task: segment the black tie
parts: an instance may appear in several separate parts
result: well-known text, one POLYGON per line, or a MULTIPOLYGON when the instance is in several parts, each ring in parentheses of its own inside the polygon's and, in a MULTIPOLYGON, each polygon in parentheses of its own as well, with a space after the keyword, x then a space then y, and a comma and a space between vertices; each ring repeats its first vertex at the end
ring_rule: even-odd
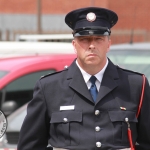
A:
POLYGON ((92 84, 89 90, 91 94, 94 101, 95 103, 96 101, 96 100, 98 92, 96 87, 95 82, 97 80, 95 76, 91 76, 89 80, 90 80, 91 84, 92 84))

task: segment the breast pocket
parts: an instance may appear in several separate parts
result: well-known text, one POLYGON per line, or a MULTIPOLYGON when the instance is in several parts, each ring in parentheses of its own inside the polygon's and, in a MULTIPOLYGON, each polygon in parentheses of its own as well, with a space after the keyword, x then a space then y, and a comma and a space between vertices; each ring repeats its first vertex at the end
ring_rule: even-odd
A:
POLYGON ((80 124, 82 121, 82 112, 72 111, 59 111, 61 112, 56 112, 52 113, 50 124, 51 124, 50 131, 51 136, 60 141, 58 142, 61 143, 61 146, 72 145, 78 145, 79 143, 80 124))
POLYGON ((136 117, 136 113, 133 111, 109 111, 109 116, 112 123, 113 132, 114 138, 114 143, 117 144, 125 145, 129 143, 128 136, 128 126, 126 122, 125 123, 125 118, 128 118, 133 137, 133 140, 136 140, 137 135, 137 131, 136 124, 138 122, 136 117))

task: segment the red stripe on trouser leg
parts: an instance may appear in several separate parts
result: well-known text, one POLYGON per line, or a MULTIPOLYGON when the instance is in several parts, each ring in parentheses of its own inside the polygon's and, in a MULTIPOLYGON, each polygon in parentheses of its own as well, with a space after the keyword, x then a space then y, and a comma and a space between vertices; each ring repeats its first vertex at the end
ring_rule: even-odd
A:
POLYGON ((128 128, 128 136, 130 144, 131 150, 135 150, 133 146, 132 140, 132 136, 130 128, 128 128))

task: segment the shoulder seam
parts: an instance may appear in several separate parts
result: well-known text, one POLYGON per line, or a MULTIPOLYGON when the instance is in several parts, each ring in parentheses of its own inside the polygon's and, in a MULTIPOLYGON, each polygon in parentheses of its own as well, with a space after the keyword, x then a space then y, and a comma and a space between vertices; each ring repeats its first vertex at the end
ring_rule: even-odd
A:
POLYGON ((63 69, 65 70, 58 71, 44 75, 40 77, 40 79, 45 78, 45 77, 57 74, 67 70, 68 69, 63 69))
POLYGON ((118 68, 123 70, 129 72, 141 75, 145 75, 143 74, 142 73, 131 70, 129 70, 125 68, 121 68, 120 66, 116 65, 117 67, 118 68))

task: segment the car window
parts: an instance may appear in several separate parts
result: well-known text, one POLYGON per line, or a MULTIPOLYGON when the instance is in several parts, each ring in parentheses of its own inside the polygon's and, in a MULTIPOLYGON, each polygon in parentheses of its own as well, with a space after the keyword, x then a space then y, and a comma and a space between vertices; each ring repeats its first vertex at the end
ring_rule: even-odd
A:
POLYGON ((13 81, 4 88, 5 92, 5 102, 8 101, 15 101, 17 103, 18 107, 19 107, 26 103, 30 100, 32 99, 33 91, 35 84, 38 79, 40 79, 40 77, 46 74, 52 73, 56 71, 54 70, 42 70, 44 71, 40 71, 27 74, 13 81))
POLYGON ((0 78, 1 78, 8 74, 10 72, 8 71, 0 70, 0 78))
POLYGON ((33 89, 35 84, 38 79, 40 79, 41 76, 51 73, 56 72, 53 70, 43 70, 45 71, 41 71, 28 74, 17 79, 12 82, 6 86, 6 88, 7 92, 11 91, 15 91, 28 90, 33 89))
POLYGON ((25 106, 21 107, 11 115, 8 117, 9 124, 8 125, 8 129, 7 130, 15 132, 13 131, 20 131, 22 124, 27 112, 26 109, 27 105, 23 105, 25 106))
POLYGON ((145 74, 147 77, 150 83, 150 71, 149 66, 150 68, 150 51, 148 50, 111 50, 108 54, 108 56, 114 64, 118 65, 123 68, 135 71, 141 73, 145 74))

